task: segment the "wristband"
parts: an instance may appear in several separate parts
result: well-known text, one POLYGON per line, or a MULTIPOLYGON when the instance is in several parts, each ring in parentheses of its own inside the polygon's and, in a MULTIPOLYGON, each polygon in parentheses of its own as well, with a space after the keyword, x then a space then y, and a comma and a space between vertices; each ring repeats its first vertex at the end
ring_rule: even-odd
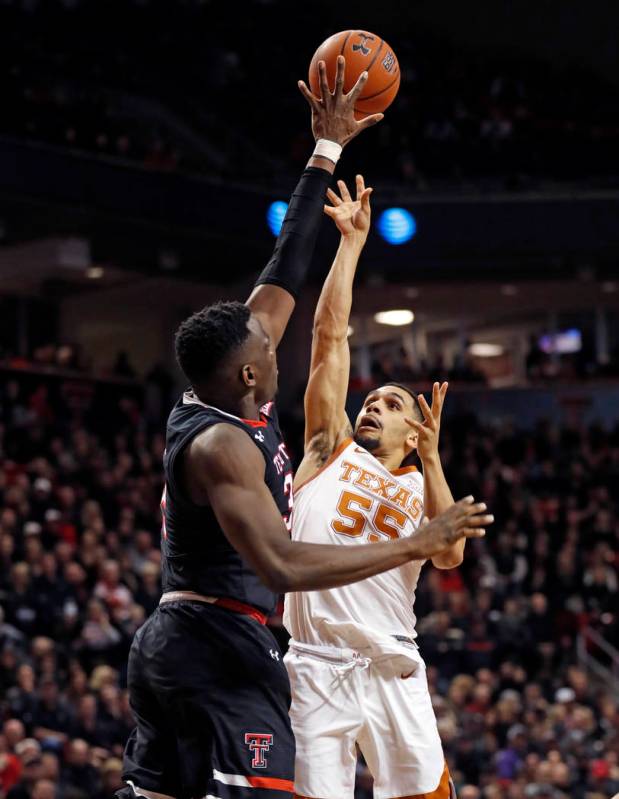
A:
POLYGON ((340 157, 343 148, 340 144, 326 139, 318 139, 312 156, 318 156, 326 158, 336 164, 340 157))

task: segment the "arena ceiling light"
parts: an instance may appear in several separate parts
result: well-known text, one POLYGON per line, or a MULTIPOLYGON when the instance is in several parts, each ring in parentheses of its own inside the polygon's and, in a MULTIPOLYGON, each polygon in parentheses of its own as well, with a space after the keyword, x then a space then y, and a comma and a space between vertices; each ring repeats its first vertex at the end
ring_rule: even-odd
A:
POLYGON ((496 357, 502 355, 505 349, 501 345, 497 344, 482 342, 474 342, 469 347, 469 352, 472 356, 484 358, 487 357, 496 357))
POLYGON ((502 295, 507 296, 516 296, 518 293, 518 289, 516 285, 510 284, 504 284, 501 288, 502 295))
POLYGON ((374 319, 377 323, 392 326, 404 326, 412 323, 414 319, 414 315, 413 311, 406 309, 394 309, 392 310, 382 311, 375 314, 374 319))
POLYGON ((267 211, 267 224, 274 236, 278 237, 289 205, 283 201, 279 200, 271 203, 267 211))
POLYGON ((394 245, 400 245, 405 243, 412 239, 416 232, 417 226, 416 221, 412 214, 404 208, 395 207, 384 210, 379 216, 377 225, 379 233, 384 240, 389 244, 394 245))
POLYGON ((101 279, 104 275, 104 268, 97 266, 90 266, 86 271, 86 276, 90 279, 96 280, 97 279, 101 279))

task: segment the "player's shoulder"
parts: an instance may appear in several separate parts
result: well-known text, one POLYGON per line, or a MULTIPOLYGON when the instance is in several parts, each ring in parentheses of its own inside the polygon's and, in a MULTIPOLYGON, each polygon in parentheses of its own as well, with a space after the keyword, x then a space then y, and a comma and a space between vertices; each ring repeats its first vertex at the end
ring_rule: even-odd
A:
POLYGON ((237 425, 223 422, 218 424, 214 424, 204 429, 190 442, 186 456, 191 464, 197 468, 213 470, 215 474, 238 471, 239 463, 248 464, 259 454, 245 431, 237 425))
POLYGON ((170 412, 168 419, 168 427, 179 428, 202 425, 205 420, 211 419, 215 420, 225 414, 217 409, 201 401, 191 389, 187 389, 179 398, 170 412))

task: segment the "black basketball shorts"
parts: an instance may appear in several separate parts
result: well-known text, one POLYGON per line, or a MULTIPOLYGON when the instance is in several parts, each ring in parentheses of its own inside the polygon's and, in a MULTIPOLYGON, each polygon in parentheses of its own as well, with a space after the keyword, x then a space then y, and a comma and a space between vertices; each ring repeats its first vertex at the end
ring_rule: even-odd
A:
MULTIPOLYGON (((180 600, 160 606, 137 633, 130 651, 128 677, 130 701, 138 723, 125 748, 123 779, 131 786, 183 799, 291 799, 294 791, 294 739, 289 719, 290 687, 281 652, 271 632, 252 617, 210 604, 180 600)), ((129 786, 116 795, 130 798, 135 792, 129 786)))

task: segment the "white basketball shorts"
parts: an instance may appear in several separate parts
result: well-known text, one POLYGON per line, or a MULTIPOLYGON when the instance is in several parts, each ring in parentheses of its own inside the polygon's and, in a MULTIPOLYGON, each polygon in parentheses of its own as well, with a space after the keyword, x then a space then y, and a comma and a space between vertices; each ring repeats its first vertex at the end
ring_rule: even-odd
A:
POLYGON ((456 796, 445 762, 427 684, 425 665, 419 653, 417 667, 410 673, 410 659, 405 674, 398 659, 388 658, 373 661, 350 649, 313 646, 292 642, 285 661, 290 676, 292 691, 291 719, 296 741, 295 788, 297 795, 314 799, 353 799, 358 745, 374 778, 374 799, 419 797, 449 799, 456 796))

